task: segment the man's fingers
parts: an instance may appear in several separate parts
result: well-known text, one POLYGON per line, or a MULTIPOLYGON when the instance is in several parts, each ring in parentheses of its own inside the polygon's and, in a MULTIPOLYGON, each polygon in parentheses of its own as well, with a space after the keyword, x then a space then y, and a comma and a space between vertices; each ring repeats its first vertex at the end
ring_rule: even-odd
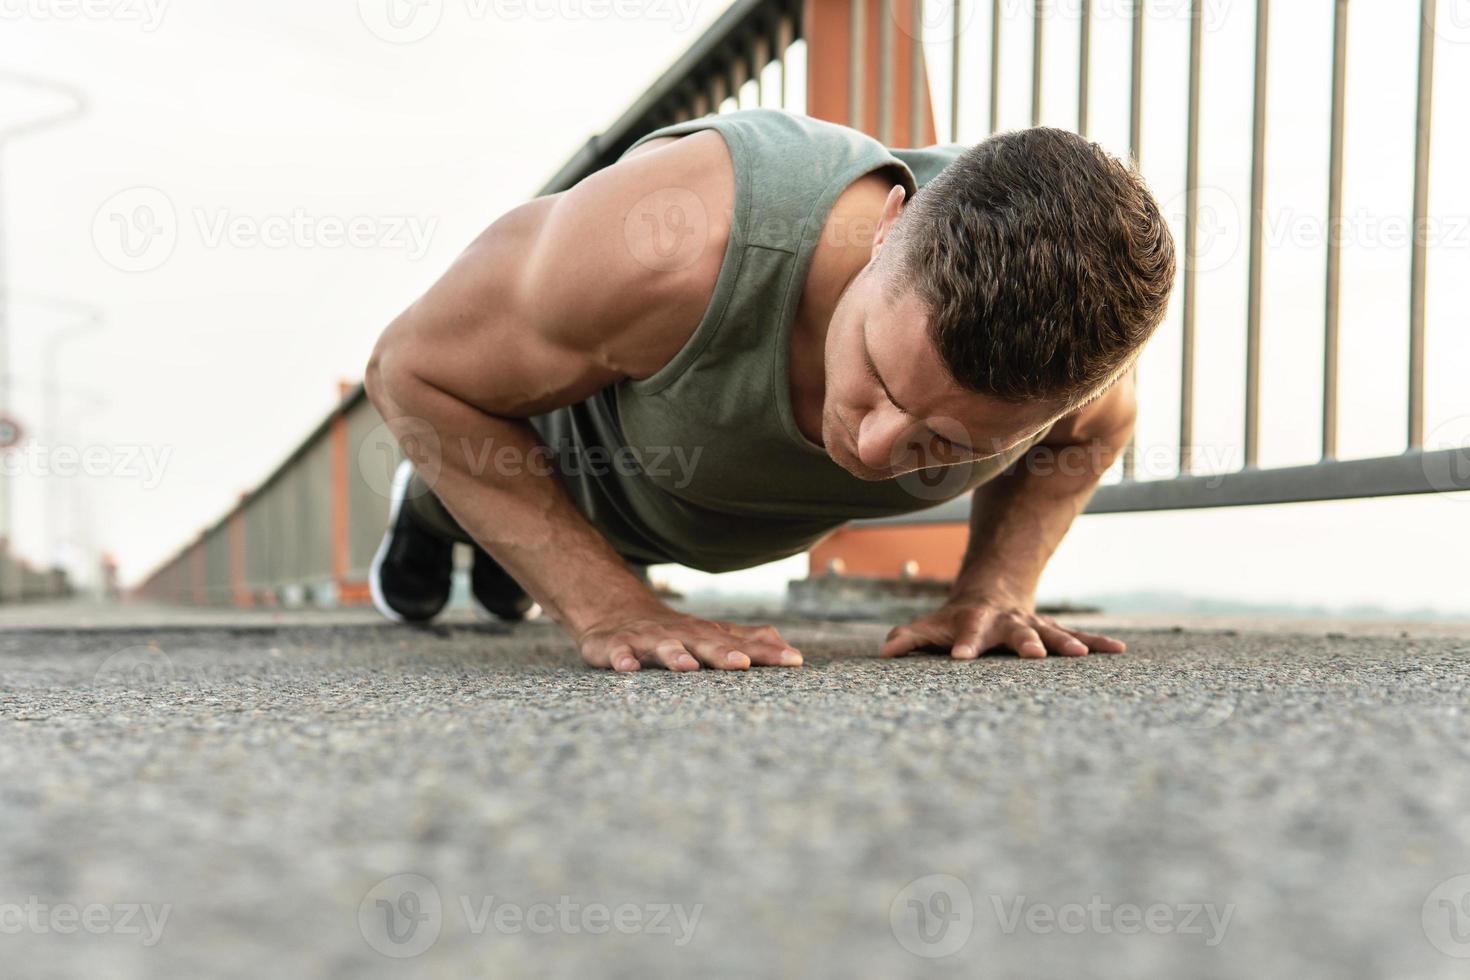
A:
POLYGON ((1075 630, 1070 630, 1072 634, 1087 645, 1093 652, 1114 653, 1121 653, 1126 651, 1126 644, 1122 641, 1104 635, 1075 630))
POLYGON ((727 643, 711 640, 701 642, 684 644, 692 650, 703 665, 719 670, 746 670, 751 664, 751 659, 746 653, 727 643))
POLYGON ((908 653, 924 644, 916 633, 907 627, 898 627, 890 632, 886 640, 880 649, 880 657, 897 657, 908 653))
POLYGON ((655 661, 671 671, 687 671, 699 669, 699 663, 695 656, 680 641, 673 639, 666 639, 658 642, 653 648, 652 654, 655 661))
POLYGON ((1075 636, 1069 631, 1063 628, 1054 626, 1041 626, 1040 632, 1049 649, 1066 656, 1085 656, 1089 651, 1088 644, 1075 636))
POLYGON ((1038 658, 1046 656, 1046 648, 1036 630, 1029 626, 1022 625, 1014 627, 1008 634, 1006 642, 1018 655, 1024 658, 1038 658))
POLYGON ((753 664, 764 666, 801 666, 804 660, 800 650, 780 642, 748 642, 743 648, 753 664))
POLYGON ((641 665, 631 646, 626 643, 614 645, 608 652, 606 665, 619 672, 630 672, 639 670, 641 665))
POLYGON ((958 660, 973 660, 977 658, 982 650, 982 631, 977 628, 962 632, 951 647, 951 657, 958 660))

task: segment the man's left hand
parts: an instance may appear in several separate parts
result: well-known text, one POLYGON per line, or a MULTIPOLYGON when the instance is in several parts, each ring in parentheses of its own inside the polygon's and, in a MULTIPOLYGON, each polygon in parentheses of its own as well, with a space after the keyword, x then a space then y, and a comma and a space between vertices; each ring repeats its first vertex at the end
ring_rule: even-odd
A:
POLYGON ((1034 603, 997 598, 953 598, 936 611, 890 631, 881 650, 883 657, 901 656, 928 646, 947 648, 954 659, 971 660, 993 647, 1006 647, 1024 658, 1040 658, 1052 653, 1067 656, 1082 656, 1088 653, 1122 653, 1126 644, 1114 638, 1061 626, 1053 618, 1035 613, 1034 603))

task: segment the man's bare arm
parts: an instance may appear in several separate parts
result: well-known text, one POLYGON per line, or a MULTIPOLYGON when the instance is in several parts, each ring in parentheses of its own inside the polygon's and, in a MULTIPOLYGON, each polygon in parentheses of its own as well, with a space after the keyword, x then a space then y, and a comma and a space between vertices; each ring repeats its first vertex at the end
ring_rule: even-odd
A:
POLYGON ((531 201, 500 218, 467 249, 440 281, 387 328, 372 355, 366 374, 367 395, 401 440, 415 418, 432 431, 438 458, 417 462, 452 517, 576 638, 589 663, 627 670, 645 662, 683 669, 800 661, 772 630, 752 631, 678 615, 660 603, 577 509, 547 461, 553 459, 526 418, 577 402, 624 378, 649 376, 674 356, 698 321, 718 276, 733 185, 728 156, 717 133, 703 133, 675 141, 596 173, 565 193, 531 201), (703 234, 680 263, 646 261, 638 235, 658 233, 640 219, 670 187, 706 202, 703 234))
POLYGON ((1026 657, 1042 657, 1049 651, 1066 655, 1123 651, 1124 643, 1106 636, 1070 629, 1035 613, 1035 593, 1046 564, 1090 498, 1104 472, 1127 446, 1137 413, 1132 372, 1127 373, 1098 399, 1059 420, 1011 471, 977 488, 972 497, 970 535, 963 563, 947 603, 938 612, 891 631, 882 653, 896 656, 924 646, 948 646, 956 659, 972 659, 991 646, 1003 645, 1026 657))

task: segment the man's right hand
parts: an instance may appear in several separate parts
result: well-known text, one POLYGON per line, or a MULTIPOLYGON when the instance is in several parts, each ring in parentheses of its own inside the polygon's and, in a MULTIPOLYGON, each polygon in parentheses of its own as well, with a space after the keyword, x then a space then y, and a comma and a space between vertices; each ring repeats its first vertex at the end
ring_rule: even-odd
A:
POLYGON ((623 672, 639 670, 645 665, 689 672, 704 667, 726 670, 745 670, 752 665, 773 666, 801 666, 803 659, 800 651, 786 643, 772 625, 749 626, 697 618, 661 605, 634 613, 612 616, 581 631, 575 638, 582 656, 589 665, 623 672))

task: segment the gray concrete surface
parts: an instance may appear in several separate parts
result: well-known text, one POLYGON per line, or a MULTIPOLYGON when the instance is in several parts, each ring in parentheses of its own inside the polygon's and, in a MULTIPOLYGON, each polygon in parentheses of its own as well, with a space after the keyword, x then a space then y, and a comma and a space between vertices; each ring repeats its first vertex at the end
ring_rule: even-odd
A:
POLYGON ((0 961, 3 977, 236 977, 809 976, 1438 978, 1469 976, 1470 816, 1470 630, 1360 625, 1288 632, 1279 625, 1115 622, 1129 654, 1026 663, 1003 655, 964 665, 939 658, 872 659, 884 624, 780 623, 809 659, 801 670, 616 676, 581 668, 570 644, 544 624, 510 630, 460 623, 431 633, 379 625, 352 615, 184 615, 63 610, 0 629, 0 961))

